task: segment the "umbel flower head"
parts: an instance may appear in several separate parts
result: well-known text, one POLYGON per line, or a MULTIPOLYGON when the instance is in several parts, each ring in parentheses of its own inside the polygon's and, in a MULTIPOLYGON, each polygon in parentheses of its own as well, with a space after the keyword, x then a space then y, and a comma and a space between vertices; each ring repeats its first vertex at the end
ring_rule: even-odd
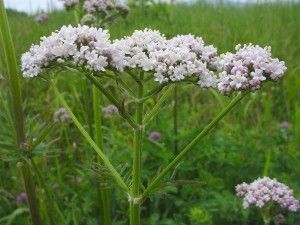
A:
POLYGON ((211 45, 205 45, 202 38, 191 35, 179 35, 170 39, 166 39, 165 36, 158 31, 149 29, 137 30, 131 35, 118 40, 110 41, 108 31, 103 29, 79 25, 76 27, 70 26, 64 26, 59 30, 54 32, 48 37, 42 37, 39 45, 33 45, 30 50, 22 55, 22 69, 24 77, 33 77, 42 73, 45 69, 65 66, 74 67, 86 70, 93 74, 100 74, 106 70, 120 71, 120 72, 138 69, 153 74, 155 82, 163 83, 185 81, 191 82, 204 88, 209 87, 214 88, 218 88, 222 94, 229 94, 235 91, 250 90, 255 90, 261 87, 263 82, 270 80, 277 80, 282 76, 286 69, 284 62, 271 58, 270 48, 262 48, 258 46, 246 45, 243 47, 237 46, 237 53, 227 53, 218 57, 216 48, 211 45))
POLYGON ((284 62, 276 58, 271 58, 271 47, 262 48, 257 45, 249 44, 244 46, 238 45, 236 47, 236 53, 231 53, 229 52, 220 56, 219 61, 220 76, 218 84, 218 88, 221 92, 225 94, 229 94, 234 91, 239 90, 248 90, 246 89, 255 90, 261 88, 262 83, 268 80, 277 80, 282 77, 286 70, 287 69, 284 62))
POLYGON ((245 183, 240 184, 236 186, 236 192, 237 196, 243 198, 243 204, 244 208, 248 208, 250 206, 254 206, 259 208, 263 208, 265 206, 269 204, 277 204, 281 207, 290 211, 295 211, 293 212, 299 211, 300 207, 299 201, 294 197, 293 192, 289 187, 284 184, 279 182, 275 179, 272 179, 268 177, 260 178, 249 184, 245 183))
POLYGON ((124 57, 124 64, 125 68, 140 68, 145 71, 151 71, 154 73, 155 81, 162 83, 180 81, 187 79, 191 77, 196 77, 201 87, 211 87, 216 85, 216 78, 213 73, 208 67, 207 61, 216 55, 216 49, 211 46, 208 49, 201 38, 196 38, 191 35, 184 35, 175 37, 169 40, 166 39, 164 35, 157 31, 149 29, 142 30, 135 31, 132 35, 116 41, 113 44, 115 49, 121 52, 124 57), (193 41, 193 44, 188 44, 188 41, 193 41), (213 51, 213 53, 207 52, 209 51, 213 51))
POLYGON ((91 71, 96 72, 104 71, 106 66, 108 66, 108 61, 114 61, 114 53, 111 49, 108 32, 105 30, 78 25, 77 27, 74 27, 70 26, 64 26, 59 30, 53 33, 48 37, 42 37, 39 45, 33 45, 28 52, 22 55, 21 62, 22 60, 22 69, 24 77, 31 77, 36 76, 42 73, 44 69, 49 67, 55 63, 57 64, 70 63, 74 65, 83 67, 91 71))

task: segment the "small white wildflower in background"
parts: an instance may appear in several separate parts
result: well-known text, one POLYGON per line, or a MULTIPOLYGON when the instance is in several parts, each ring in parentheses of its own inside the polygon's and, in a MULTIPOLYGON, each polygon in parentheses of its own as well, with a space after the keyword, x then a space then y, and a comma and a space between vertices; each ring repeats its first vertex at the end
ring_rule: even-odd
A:
POLYGON ((161 136, 160 132, 156 131, 152 131, 151 133, 150 131, 148 138, 153 141, 158 141, 161 137, 161 136))
POLYGON ((285 224, 286 221, 284 215, 280 213, 281 214, 278 214, 274 217, 275 221, 279 224, 285 224))
POLYGON ((125 18, 129 13, 130 9, 128 5, 126 3, 116 2, 112 0, 85 0, 83 4, 83 11, 88 14, 83 16, 81 20, 81 24, 90 25, 98 27, 104 27, 114 22, 118 17, 122 17, 125 18), (93 17, 90 16, 92 15, 93 17))
POLYGON ((114 6, 116 10, 120 11, 122 16, 125 17, 129 14, 130 10, 129 6, 123 2, 116 2, 114 6))
POLYGON ((289 127, 290 126, 288 121, 282 121, 280 125, 281 128, 284 129, 288 129, 289 127))
POLYGON ((56 182, 52 184, 52 189, 59 189, 60 187, 59 183, 56 182))
POLYGON ((102 108, 102 112, 104 116, 104 117, 108 117, 114 114, 117 114, 118 112, 118 108, 114 105, 109 105, 107 106, 102 108))
POLYGON ((66 9, 70 9, 77 5, 78 4, 78 0, 60 0, 64 2, 64 5, 66 9))
POLYGON ((88 13, 92 13, 90 14, 102 12, 107 13, 107 11, 113 10, 114 9, 129 13, 130 9, 126 3, 120 2, 115 2, 111 0, 85 0, 83 6, 84 10, 88 13))
POLYGON ((114 7, 114 3, 110 0, 85 0, 84 3, 83 7, 86 12, 90 13, 101 12, 105 12, 106 10, 113 9, 114 7))
POLYGON ((85 14, 82 18, 80 22, 81 24, 88 25, 92 25, 96 23, 97 22, 97 18, 93 15, 88 13, 89 14, 85 14))
POLYGON ((243 204, 244 208, 249 208, 247 207, 254 206, 260 208, 262 208, 270 203, 276 203, 281 207, 290 211, 295 211, 293 212, 299 211, 300 207, 299 201, 293 195, 293 191, 289 187, 284 184, 279 182, 275 179, 272 179, 268 177, 260 178, 249 184, 245 183, 240 184, 236 186, 236 192, 237 196, 243 198, 243 204))
POLYGON ((39 23, 42 23, 48 20, 49 16, 48 18, 48 14, 44 13, 42 13, 40 14, 35 17, 35 21, 39 23))
POLYGON ((264 81, 271 80, 277 80, 282 77, 286 70, 287 69, 283 61, 280 61, 276 58, 271 58, 271 47, 267 47, 263 48, 257 45, 248 44, 241 47, 241 45, 237 45, 235 54, 230 52, 221 55, 218 61, 219 67, 221 71, 219 80, 218 85, 218 89, 224 94, 229 94, 234 91, 245 90, 255 90, 261 88, 264 81))
POLYGON ((21 204, 25 204, 26 203, 28 198, 26 192, 23 192, 19 193, 19 194, 16 198, 16 204, 20 205, 21 204))
POLYGON ((68 113, 65 108, 60 108, 54 113, 53 118, 54 122, 65 122, 69 120, 70 118, 69 114, 68 113))

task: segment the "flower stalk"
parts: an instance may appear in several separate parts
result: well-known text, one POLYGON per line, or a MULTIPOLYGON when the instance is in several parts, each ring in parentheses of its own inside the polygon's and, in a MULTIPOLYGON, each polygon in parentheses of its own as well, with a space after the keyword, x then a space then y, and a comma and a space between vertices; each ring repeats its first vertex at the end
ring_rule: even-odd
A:
POLYGON ((266 209, 262 209, 261 212, 262 217, 263 219, 264 225, 270 225, 271 222, 270 209, 268 206, 266 209))
MULTIPOLYGON (((93 85, 93 106, 94 116, 95 136, 95 141, 98 146, 102 149, 103 149, 103 135, 102 128, 101 107, 101 94, 99 90, 93 85)), ((107 188, 99 184, 98 189, 99 202, 99 206, 101 213, 101 218, 103 222, 104 225, 109 225, 111 224, 110 213, 109 198, 109 194, 107 188)), ((99 162, 100 164, 104 164, 102 159, 99 157, 99 162)))
MULTIPOLYGON (((140 225, 140 204, 135 202, 134 199, 138 198, 140 194, 141 174, 141 156, 142 150, 143 134, 144 128, 143 123, 144 109, 144 105, 143 101, 136 103, 136 120, 139 125, 139 128, 134 130, 134 142, 133 161, 132 184, 132 191, 133 199, 130 203, 130 225, 140 225)), ((143 83, 144 75, 141 71, 140 76, 140 81, 138 84, 138 98, 143 98, 144 92, 143 83)))
POLYGON ((111 175, 115 180, 119 187, 127 193, 129 193, 129 189, 119 173, 117 171, 110 161, 106 156, 103 151, 95 142, 92 138, 84 128, 82 124, 79 122, 77 118, 73 113, 69 106, 66 102, 63 97, 55 86, 53 86, 55 93, 58 97, 61 103, 68 112, 73 122, 78 129, 82 135, 91 146, 96 152, 103 162, 103 163, 108 169, 111 173, 111 175))
POLYGON ((85 73, 86 77, 98 88, 101 93, 107 97, 109 101, 117 107, 121 116, 130 124, 132 128, 137 129, 138 127, 138 126, 131 116, 126 112, 123 106, 114 96, 110 94, 100 82, 98 82, 96 78, 92 75, 88 73, 85 73))
POLYGON ((245 93, 241 93, 236 96, 210 123, 188 144, 167 166, 158 174, 148 186, 142 195, 142 196, 140 200, 141 201, 145 200, 153 190, 165 176, 168 172, 169 172, 180 163, 185 155, 198 143, 210 132, 227 113, 245 96, 247 92, 245 93))
MULTIPOLYGON (((13 105, 14 121, 15 128, 16 132, 16 141, 17 147, 22 151, 26 151, 26 147, 25 149, 24 146, 26 142, 24 124, 24 117, 22 107, 22 100, 19 80, 18 75, 18 68, 12 39, 7 16, 5 9, 3 0, 0 0, 0 29, 1 39, 3 44, 8 72, 9 88, 11 93, 13 105)), ((19 167, 21 171, 24 182, 25 190, 28 197, 28 201, 32 223, 34 225, 43 225, 39 210, 38 201, 36 195, 34 182, 32 176, 30 165, 27 161, 19 162, 19 167)))
POLYGON ((178 87, 175 87, 174 90, 174 94, 173 98, 174 97, 173 120, 173 133, 175 138, 174 139, 174 151, 176 155, 178 152, 178 91, 178 87))
POLYGON ((176 84, 172 84, 166 88, 164 92, 152 109, 146 114, 143 120, 143 124, 146 124, 150 122, 153 117, 157 114, 161 106, 165 101, 170 94, 171 94, 173 89, 174 89, 176 84))

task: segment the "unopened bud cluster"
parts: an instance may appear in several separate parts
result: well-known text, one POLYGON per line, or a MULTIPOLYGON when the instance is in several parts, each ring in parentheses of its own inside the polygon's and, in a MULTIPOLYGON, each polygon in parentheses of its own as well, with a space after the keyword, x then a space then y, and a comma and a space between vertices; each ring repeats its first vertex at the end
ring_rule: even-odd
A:
POLYGON ((259 89, 263 83, 269 80, 276 80, 283 76, 286 69, 284 62, 278 60, 271 57, 270 47, 263 48, 250 44, 243 47, 238 46, 236 53, 227 53, 220 56, 217 55, 217 49, 211 45, 206 45, 201 37, 196 37, 192 35, 181 35, 168 39, 158 31, 148 29, 135 31, 132 35, 123 38, 119 40, 110 41, 108 31, 100 28, 89 27, 84 25, 78 25, 77 27, 65 26, 48 37, 43 37, 39 45, 33 45, 22 57, 22 69, 24 77, 31 77, 39 75, 47 68, 61 64, 68 63, 75 67, 79 67, 86 69, 95 74, 101 74, 104 70, 126 71, 137 69, 152 73, 155 81, 162 83, 184 81, 189 81, 199 85, 201 87, 207 87, 216 88, 223 94, 229 94, 235 91, 259 89))

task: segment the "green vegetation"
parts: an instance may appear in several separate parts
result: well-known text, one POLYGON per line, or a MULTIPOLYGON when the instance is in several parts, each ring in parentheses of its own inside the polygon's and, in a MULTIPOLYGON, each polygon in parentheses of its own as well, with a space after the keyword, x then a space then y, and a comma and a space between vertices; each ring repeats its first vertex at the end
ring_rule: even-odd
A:
MULTIPOLYGON (((228 115, 222 120, 217 129, 199 143, 178 167, 171 173, 157 189, 157 193, 144 203, 141 212, 143 225, 222 224, 222 225, 245 224, 258 225, 262 223, 259 213, 252 209, 243 210, 241 200, 235 197, 234 186, 244 181, 249 182, 260 176, 267 175, 285 183, 294 189, 296 197, 300 198, 300 80, 299 76, 300 70, 300 4, 267 4, 236 7, 229 5, 220 5, 214 6, 200 3, 195 5, 174 5, 158 4, 144 9, 132 8, 127 20, 121 21, 109 29, 113 39, 132 33, 136 29, 151 28, 158 29, 167 36, 190 33, 203 37, 205 43, 212 43, 222 52, 231 51, 236 44, 252 42, 263 46, 270 45, 275 56, 285 61, 288 68, 286 76, 275 85, 267 85, 258 93, 249 95, 228 115)), ((34 152, 34 179, 38 185, 37 192, 40 208, 47 225, 57 224, 88 225, 99 224, 99 213, 97 197, 97 185, 103 181, 98 173, 108 173, 106 168, 94 163, 97 156, 71 121, 50 126, 47 141, 42 143, 34 152)), ((0 45, 0 88, 0 224, 23 225, 30 224, 26 204, 17 205, 14 197, 23 191, 23 181, 19 180, 20 172, 16 165, 17 160, 23 157, 14 148, 14 131, 11 116, 13 102, 8 96, 7 69, 4 65, 4 53, 0 45)), ((202 91, 193 86, 178 86, 178 149, 184 147, 230 101, 230 97, 224 97, 213 91, 202 91)), ((142 181, 145 186, 150 181, 146 179, 152 177, 174 156, 173 109, 171 98, 161 108, 158 118, 147 128, 142 153, 142 181), (152 131, 160 131, 161 139, 157 141, 148 140, 147 135, 152 131)), ((53 115, 61 106, 54 89, 43 78, 31 80, 22 79, 22 94, 25 101, 26 132, 30 139, 38 137, 41 129, 53 123, 53 115)), ((74 23, 74 14, 66 12, 54 12, 49 15, 49 20, 42 24, 34 23, 35 18, 9 10, 8 15, 18 60, 32 43, 37 43, 40 37, 49 33, 63 25, 74 23)), ((128 184, 130 174, 133 137, 127 136, 131 128, 117 115, 103 117, 104 150, 128 184)), ((60 75, 51 76, 76 116, 89 132, 93 134, 93 118, 92 89, 87 85, 82 85, 85 79, 63 71, 60 75)), ((110 194, 113 225, 129 225, 128 218, 129 213, 127 196, 116 189, 113 180, 108 179, 102 184, 111 189, 110 194)), ((292 225, 298 224, 300 220, 299 212, 286 214, 286 223, 292 225)), ((155 105, 156 98, 145 101, 145 107, 155 105)), ((111 80, 105 87, 113 91, 116 85, 111 80)), ((103 107, 110 104, 104 99, 103 107)))

